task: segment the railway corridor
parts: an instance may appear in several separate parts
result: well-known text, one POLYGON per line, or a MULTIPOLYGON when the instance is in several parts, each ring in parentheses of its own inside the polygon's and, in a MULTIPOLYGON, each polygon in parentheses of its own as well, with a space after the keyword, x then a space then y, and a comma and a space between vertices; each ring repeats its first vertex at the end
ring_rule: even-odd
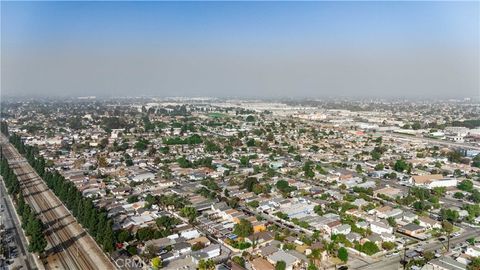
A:
POLYGON ((92 237, 87 233, 63 204, 28 163, 10 143, 5 143, 5 139, 1 138, 3 142, 2 146, 4 154, 18 178, 26 202, 38 213, 40 218, 46 227, 44 233, 47 239, 48 245, 45 251, 45 255, 42 259, 45 269, 99 269, 103 270, 116 269, 114 265, 103 252, 92 237))

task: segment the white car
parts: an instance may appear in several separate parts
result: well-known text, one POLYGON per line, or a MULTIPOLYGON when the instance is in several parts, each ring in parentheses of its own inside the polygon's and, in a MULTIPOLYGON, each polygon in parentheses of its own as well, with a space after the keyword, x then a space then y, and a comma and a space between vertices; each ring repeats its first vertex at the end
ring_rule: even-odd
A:
POLYGON ((393 252, 395 253, 391 253, 384 256, 388 258, 389 257, 397 256, 399 253, 397 252, 393 252))

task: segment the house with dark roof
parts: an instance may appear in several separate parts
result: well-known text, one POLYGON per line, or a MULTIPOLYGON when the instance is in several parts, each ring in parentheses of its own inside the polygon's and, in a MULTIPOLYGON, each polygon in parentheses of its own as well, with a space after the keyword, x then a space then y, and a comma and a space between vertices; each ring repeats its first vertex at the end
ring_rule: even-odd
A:
POLYGON ((410 223, 406 225, 399 228, 398 231, 405 234, 415 237, 424 232, 425 232, 426 228, 421 226, 414 223, 410 223))
POLYGON ((251 243, 252 245, 255 241, 257 245, 258 246, 262 246, 266 245, 274 240, 274 235, 272 232, 266 231, 262 231, 253 234, 244 239, 246 240, 244 241, 251 243))

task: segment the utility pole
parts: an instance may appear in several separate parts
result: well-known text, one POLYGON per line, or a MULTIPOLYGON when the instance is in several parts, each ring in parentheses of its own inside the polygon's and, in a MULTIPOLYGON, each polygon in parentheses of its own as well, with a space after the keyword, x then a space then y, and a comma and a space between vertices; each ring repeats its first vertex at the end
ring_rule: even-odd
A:
MULTIPOLYGON (((448 233, 447 236, 447 252, 449 252, 450 246, 451 231, 450 230, 446 233, 448 233)), ((452 220, 452 232, 454 227, 454 222, 452 220)))
POLYGON ((403 265, 403 270, 406 270, 407 261, 406 258, 406 252, 407 248, 405 246, 404 248, 403 257, 400 261, 400 264, 403 265))
POLYGON ((449 252, 450 244, 450 235, 451 237, 450 233, 448 233, 447 238, 447 252, 449 252))

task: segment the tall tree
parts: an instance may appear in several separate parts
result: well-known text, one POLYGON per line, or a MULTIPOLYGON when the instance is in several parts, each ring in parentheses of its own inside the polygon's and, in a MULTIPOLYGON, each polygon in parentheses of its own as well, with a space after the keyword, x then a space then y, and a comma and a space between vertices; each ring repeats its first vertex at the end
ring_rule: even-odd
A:
POLYGON ((250 221, 249 221, 245 219, 241 219, 239 223, 237 224, 235 224, 234 228, 233 233, 240 237, 247 237, 253 233, 253 227, 250 221))
POLYGON ((337 257, 344 262, 344 263, 348 261, 348 252, 346 248, 342 247, 341 246, 338 250, 337 257))

